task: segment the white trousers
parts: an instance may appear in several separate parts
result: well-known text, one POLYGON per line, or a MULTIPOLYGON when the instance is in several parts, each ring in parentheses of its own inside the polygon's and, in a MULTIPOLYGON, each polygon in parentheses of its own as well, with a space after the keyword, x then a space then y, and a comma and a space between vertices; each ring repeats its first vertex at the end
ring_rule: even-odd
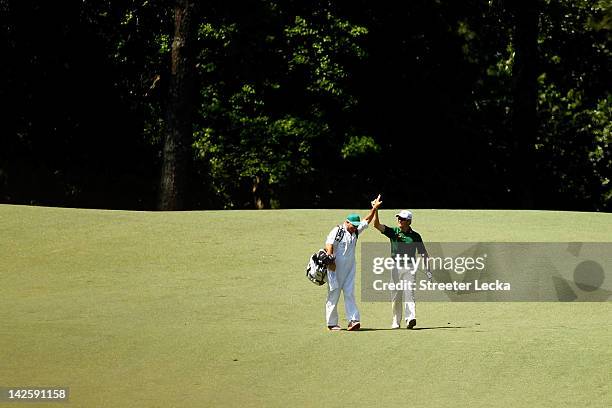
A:
POLYGON ((356 304, 354 292, 356 269, 354 266, 347 271, 338 269, 335 272, 338 286, 331 290, 329 284, 326 305, 326 318, 327 326, 337 326, 339 320, 337 306, 342 291, 344 295, 344 302, 347 321, 355 320, 356 321, 360 321, 360 314, 356 304))
POLYGON ((401 281, 405 281, 404 290, 397 290, 392 292, 392 316, 393 314, 392 326, 396 327, 399 326, 402 318, 402 309, 405 313, 405 319, 407 322, 413 319, 416 319, 416 309, 414 291, 414 287, 416 280, 416 274, 411 273, 411 270, 400 270, 394 269, 392 272, 392 282, 397 283, 401 281), (412 282, 412 289, 409 288, 407 282, 412 282))

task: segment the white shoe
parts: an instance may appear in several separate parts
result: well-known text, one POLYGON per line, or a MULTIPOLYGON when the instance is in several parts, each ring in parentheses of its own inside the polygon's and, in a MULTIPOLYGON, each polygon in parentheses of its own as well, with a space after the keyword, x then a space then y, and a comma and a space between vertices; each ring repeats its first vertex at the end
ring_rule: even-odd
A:
POLYGON ((400 325, 396 323, 394 323, 393 325, 392 323, 391 329, 399 329, 400 327, 400 325))

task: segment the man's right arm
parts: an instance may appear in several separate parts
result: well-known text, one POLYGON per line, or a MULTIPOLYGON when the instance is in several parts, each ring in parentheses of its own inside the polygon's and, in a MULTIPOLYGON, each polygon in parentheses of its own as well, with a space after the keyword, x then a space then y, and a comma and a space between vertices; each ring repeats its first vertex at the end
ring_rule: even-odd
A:
MULTIPOLYGON (((334 254, 333 245, 338 230, 338 226, 331 231, 326 240, 325 246, 325 250, 328 255, 332 255, 334 254)), ((335 262, 333 262, 328 265, 328 269, 332 271, 335 271, 335 262)))

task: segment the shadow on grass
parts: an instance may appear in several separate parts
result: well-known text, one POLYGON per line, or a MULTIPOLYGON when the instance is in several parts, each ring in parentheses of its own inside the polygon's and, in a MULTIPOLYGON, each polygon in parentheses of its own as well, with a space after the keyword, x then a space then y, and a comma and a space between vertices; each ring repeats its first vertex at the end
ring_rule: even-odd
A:
MULTIPOLYGON (((409 329, 413 331, 420 330, 426 330, 449 329, 464 329, 469 327, 459 326, 439 326, 437 327, 414 327, 413 329, 409 329)), ((363 331, 403 331, 410 331, 405 328, 396 329, 386 328, 362 328, 358 331, 364 332, 363 331)))
POLYGON ((463 329, 468 327, 460 326, 441 326, 439 327, 415 327, 412 329, 410 330, 426 330, 445 329, 463 329))

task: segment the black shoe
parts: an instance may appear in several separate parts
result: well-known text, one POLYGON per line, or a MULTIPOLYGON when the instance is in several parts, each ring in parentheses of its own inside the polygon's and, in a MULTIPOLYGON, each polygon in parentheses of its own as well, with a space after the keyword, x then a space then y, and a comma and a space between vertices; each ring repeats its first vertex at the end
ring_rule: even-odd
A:
POLYGON ((412 328, 416 326, 416 319, 413 319, 408 322, 407 329, 414 329, 412 328))
POLYGON ((349 331, 358 331, 360 328, 360 322, 358 321, 352 320, 352 322, 351 320, 347 329, 349 331))

